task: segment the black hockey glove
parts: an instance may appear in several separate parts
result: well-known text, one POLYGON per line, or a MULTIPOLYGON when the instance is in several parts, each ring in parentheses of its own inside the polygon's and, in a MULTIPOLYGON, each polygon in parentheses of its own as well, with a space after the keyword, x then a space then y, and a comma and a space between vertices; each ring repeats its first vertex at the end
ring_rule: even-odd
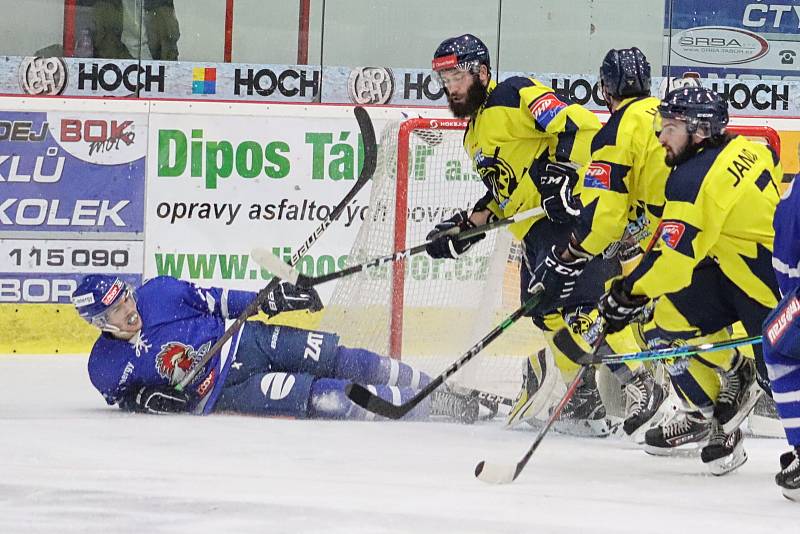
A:
POLYGON ((275 286, 268 294, 267 300, 261 306, 262 311, 271 317, 285 311, 290 311, 307 310, 313 312, 320 311, 323 307, 322 302, 317 292, 314 288, 300 288, 289 283, 283 280, 279 280, 275 286))
POLYGON ((606 333, 611 334, 619 331, 632 322, 648 320, 651 311, 649 298, 645 296, 632 296, 624 287, 622 279, 615 279, 610 288, 600 299, 598 303, 598 312, 605 321, 607 326, 606 333))
POLYGON ((466 252, 471 246, 484 238, 486 234, 482 233, 466 239, 459 240, 455 236, 464 231, 476 228, 475 224, 469 220, 467 212, 462 210, 450 218, 442 221, 436 225, 432 231, 426 236, 426 240, 432 240, 439 234, 445 234, 437 238, 426 246, 426 252, 433 258, 439 258, 456 259, 462 254, 466 252))
POLYGON ((528 293, 544 292, 538 304, 539 309, 549 309, 553 307, 558 307, 558 303, 569 297, 572 293, 582 272, 588 262, 588 258, 579 258, 572 260, 565 260, 561 258, 561 252, 554 245, 543 261, 534 268, 528 288, 528 293))
POLYGON ((131 393, 125 398, 121 404, 122 408, 128 410, 140 413, 163 414, 177 413, 186 412, 190 398, 186 392, 179 392, 169 385, 163 385, 161 386, 145 386, 131 393))
POLYGON ((578 181, 577 169, 574 164, 548 161, 532 166, 531 171, 531 176, 541 196, 541 205, 549 219, 556 223, 567 223, 572 222, 573 218, 579 215, 581 206, 579 200, 573 196, 573 190, 578 181))

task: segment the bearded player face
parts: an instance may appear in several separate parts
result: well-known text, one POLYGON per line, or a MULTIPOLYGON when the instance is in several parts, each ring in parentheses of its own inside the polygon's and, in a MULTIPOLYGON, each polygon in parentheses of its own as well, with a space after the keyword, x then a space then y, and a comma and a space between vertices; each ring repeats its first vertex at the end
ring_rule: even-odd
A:
POLYGON ((479 75, 466 71, 455 69, 442 75, 441 78, 445 84, 446 93, 448 100, 448 106, 452 113, 458 118, 468 118, 475 115, 480 107, 484 102, 486 98, 486 88, 479 75))

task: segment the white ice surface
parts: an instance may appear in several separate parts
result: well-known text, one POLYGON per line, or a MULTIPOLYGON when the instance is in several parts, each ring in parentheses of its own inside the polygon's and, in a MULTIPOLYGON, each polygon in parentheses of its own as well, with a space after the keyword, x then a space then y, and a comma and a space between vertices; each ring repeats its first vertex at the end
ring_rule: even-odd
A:
POLYGON ((653 458, 619 441, 548 436, 520 478, 510 486, 488 486, 474 479, 473 470, 478 459, 516 462, 532 441, 532 431, 504 431, 498 422, 470 427, 443 423, 370 423, 303 421, 227 416, 194 417, 130 415, 106 406, 86 378, 84 357, 0 357, 0 533, 243 533, 247 532, 382 533, 662 533, 800 533, 800 506, 782 498, 773 482, 780 452, 788 448, 782 440, 747 440, 750 461, 732 475, 719 478, 709 475, 698 458, 653 458))

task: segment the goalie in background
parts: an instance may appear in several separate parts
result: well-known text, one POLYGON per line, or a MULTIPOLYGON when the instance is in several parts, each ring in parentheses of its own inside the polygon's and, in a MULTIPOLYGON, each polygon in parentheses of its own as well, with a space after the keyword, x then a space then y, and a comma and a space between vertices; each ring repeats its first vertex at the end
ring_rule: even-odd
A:
MULTIPOLYGON (((725 132, 728 119, 727 103, 713 91, 700 87, 688 87, 671 91, 658 107, 656 130, 667 155, 665 161, 672 169, 666 183, 665 200, 661 221, 641 262, 626 277, 615 280, 597 305, 611 333, 627 326, 656 298, 653 320, 642 329, 648 347, 655 348, 701 341, 720 341, 730 338, 729 328, 740 321, 748 336, 760 335, 763 321, 778 302, 778 286, 771 264, 774 234, 772 224, 783 174, 778 156, 767 146, 725 132)), ((670 449, 686 437, 693 427, 707 421, 711 428, 707 445, 701 451, 701 458, 714 475, 724 475, 746 462, 740 427, 760 395, 756 377, 767 391, 769 386, 760 345, 755 345, 755 362, 736 349, 676 360, 669 367, 671 383, 681 398, 696 411, 689 424, 664 425, 648 431, 645 440, 653 449, 670 449)))
MULTIPOLYGON (((190 412, 196 414, 228 412, 256 415, 340 419, 371 419, 375 416, 352 403, 345 394, 345 387, 351 380, 369 386, 377 394, 394 403, 404 402, 430 381, 428 376, 403 363, 363 349, 340 346, 336 334, 247 321, 180 393, 175 388, 225 332, 226 320, 239 316, 256 296, 254 292, 200 287, 165 275, 148 281, 136 290, 115 276, 87 275, 73 293, 73 303, 81 317, 102 331, 89 356, 88 371, 92 383, 108 403, 130 411, 150 413, 190 412)), ((473 423, 480 411, 477 398, 441 389, 409 414, 407 419, 424 419, 431 415, 446 416, 465 423, 473 423)), ((323 306, 315 289, 301 289, 278 280, 261 309, 269 316, 292 310, 319 311, 323 306)))
POLYGON ((790 185, 777 207, 773 224, 775 232, 773 264, 783 298, 764 323, 763 334, 764 357, 777 410, 785 431, 786 437, 793 450, 780 456, 780 472, 774 477, 785 498, 800 502, 800 187, 797 183, 799 174, 790 185))
MULTIPOLYGON (((435 226, 428 238, 436 232, 448 231, 448 235, 432 243, 426 250, 431 257, 453 259, 468 251, 483 235, 467 240, 452 239, 453 234, 483 225, 496 218, 542 206, 547 216, 515 223, 508 228, 524 245, 525 265, 521 266, 521 300, 526 301, 531 290, 531 270, 544 260, 554 244, 566 241, 580 206, 573 194, 580 190, 579 171, 589 163, 591 140, 600 128, 599 119, 584 107, 566 102, 550 88, 533 78, 513 77, 498 83, 492 79, 488 48, 477 37, 468 34, 443 40, 433 55, 432 67, 447 95, 449 108, 455 116, 470 119, 463 144, 488 192, 476 202, 471 213, 463 211, 435 226)), ((572 292, 555 302, 543 303, 532 311, 532 320, 545 334, 549 348, 531 357, 526 375, 527 382, 507 423, 513 424, 536 412, 530 408, 528 391, 538 390, 543 401, 536 409, 544 409, 555 386, 574 377, 578 368, 552 342, 553 332, 568 327, 570 334, 580 338, 580 330, 591 323, 592 308, 603 291, 605 281, 619 272, 619 263, 599 257, 587 264, 584 275, 572 292)), ((611 430, 593 373, 587 373, 584 382, 564 410, 555 428, 560 431, 583 435, 606 436, 611 430)), ((631 335, 630 342, 610 350, 627 353, 637 347, 631 335)))

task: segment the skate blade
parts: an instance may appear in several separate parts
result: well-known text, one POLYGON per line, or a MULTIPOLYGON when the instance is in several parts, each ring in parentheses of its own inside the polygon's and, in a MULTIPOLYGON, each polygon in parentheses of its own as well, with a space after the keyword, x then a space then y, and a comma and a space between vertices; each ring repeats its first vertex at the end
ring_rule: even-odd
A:
POLYGON ((652 456, 665 457, 692 458, 699 457, 701 453, 701 448, 699 444, 693 445, 683 445, 678 447, 666 448, 656 447, 645 444, 643 447, 644 452, 652 456))
POLYGON ((781 487, 781 492, 784 497, 789 500, 796 502, 800 502, 800 488, 790 489, 781 487))
POLYGON ((706 463, 712 475, 717 476, 723 476, 734 471, 743 465, 747 461, 748 457, 746 451, 741 447, 738 446, 734 448, 733 453, 725 457, 714 460, 710 462, 706 463))

